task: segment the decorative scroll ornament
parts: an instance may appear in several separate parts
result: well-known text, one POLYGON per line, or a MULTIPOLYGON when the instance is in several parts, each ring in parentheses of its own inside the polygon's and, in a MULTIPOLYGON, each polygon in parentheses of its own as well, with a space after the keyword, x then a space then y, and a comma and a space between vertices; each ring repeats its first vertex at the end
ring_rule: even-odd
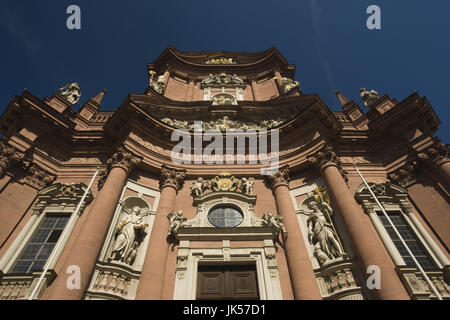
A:
POLYGON ((184 182, 185 174, 185 170, 180 170, 172 168, 166 167, 168 166, 163 165, 161 169, 160 184, 160 189, 163 189, 165 187, 169 187, 169 186, 174 188, 178 191, 180 190, 184 182))
POLYGON ((236 64, 236 62, 231 58, 219 57, 221 58, 212 58, 203 63, 206 64, 215 64, 213 65, 222 64, 236 64))
POLYGON ((369 91, 364 88, 361 88, 360 91, 360 95, 362 100, 366 106, 369 106, 379 99, 378 92, 371 90, 369 91))
POLYGON ((68 102, 72 104, 72 105, 78 102, 81 96, 81 89, 77 82, 71 83, 59 89, 58 88, 58 93, 65 98, 68 102))
MULTIPOLYGON (((123 262, 129 265, 133 264, 137 254, 137 251, 145 235, 145 230, 148 225, 144 223, 144 216, 148 214, 150 209, 145 204, 135 205, 130 209, 125 202, 121 201, 119 203, 122 207, 122 212, 125 214, 116 228, 115 233, 115 239, 113 245, 110 259, 123 262)), ((129 203, 132 199, 127 199, 129 203)))
POLYGON ((117 167, 123 168, 129 174, 134 168, 141 160, 133 155, 132 153, 127 151, 122 145, 113 155, 112 157, 108 159, 106 163, 107 167, 100 174, 100 178, 98 182, 98 189, 100 190, 103 186, 112 168, 117 167))
POLYGON ((236 74, 230 75, 227 74, 223 72, 223 73, 215 75, 211 74, 205 79, 201 82, 201 88, 203 89, 206 87, 245 87, 244 81, 237 76, 236 74))
POLYGON ((348 182, 348 178, 346 172, 342 168, 342 164, 340 158, 336 154, 332 147, 328 145, 324 145, 320 150, 313 154, 308 156, 307 158, 309 162, 319 169, 322 170, 331 165, 336 166, 341 174, 345 181, 348 182))
POLYGON ((56 176, 52 175, 45 170, 37 166, 38 165, 31 164, 26 173, 26 175, 24 179, 24 182, 39 189, 42 189, 50 185, 55 181, 56 177, 56 176))
POLYGON ((273 190, 279 186, 289 186, 289 179, 290 181, 289 174, 289 166, 286 165, 278 170, 275 174, 271 175, 267 175, 266 178, 268 182, 273 190))
POLYGON ((278 215, 276 216, 269 212, 266 216, 266 214, 263 215, 262 220, 265 225, 273 229, 274 238, 277 239, 280 233, 281 233, 284 240, 287 236, 287 232, 284 225, 282 221, 283 217, 278 215))
POLYGON ((225 172, 223 173, 222 173, 218 176, 214 177, 211 181, 211 187, 213 191, 235 191, 238 189, 239 185, 239 180, 230 174, 226 172, 225 172))
MULTIPOLYGON (((217 120, 211 121, 202 122, 202 131, 211 130, 216 130, 224 132, 228 129, 242 129, 243 131, 250 130, 270 129, 278 126, 282 124, 285 120, 279 118, 277 119, 264 120, 257 122, 248 122, 236 120, 231 120, 227 115, 222 118, 217 120)), ((175 128, 180 129, 186 129, 190 131, 194 131, 194 121, 178 120, 167 117, 161 119, 161 121, 175 128)))
POLYGON ((21 162, 24 158, 24 155, 23 155, 17 151, 15 147, 8 145, 4 140, 0 141, 0 179, 4 177, 8 169, 16 165, 21 162))
POLYGON ((150 76, 149 81, 149 85, 156 91, 161 94, 162 94, 165 92, 166 86, 166 80, 164 76, 165 75, 162 75, 158 76, 156 82, 154 79, 155 74, 156 76, 156 72, 154 71, 149 71, 150 76))
POLYGON ((201 177, 199 177, 196 181, 192 183, 190 189, 193 196, 199 197, 203 196, 205 190, 207 190, 210 186, 208 182, 204 181, 205 180, 201 177))

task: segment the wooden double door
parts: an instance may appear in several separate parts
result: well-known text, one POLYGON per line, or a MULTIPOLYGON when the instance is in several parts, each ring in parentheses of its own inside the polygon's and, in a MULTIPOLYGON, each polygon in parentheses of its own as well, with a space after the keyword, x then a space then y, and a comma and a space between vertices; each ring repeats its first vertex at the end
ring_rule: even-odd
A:
POLYGON ((231 300, 240 299, 255 300, 259 300, 259 296, 255 265, 211 265, 198 266, 197 295, 197 300, 204 300, 208 299, 219 300, 224 299, 231 300))

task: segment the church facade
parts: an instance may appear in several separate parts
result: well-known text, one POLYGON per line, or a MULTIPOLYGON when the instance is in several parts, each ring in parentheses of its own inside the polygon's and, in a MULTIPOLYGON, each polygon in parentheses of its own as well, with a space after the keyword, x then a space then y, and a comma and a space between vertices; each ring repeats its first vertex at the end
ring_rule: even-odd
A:
POLYGON ((334 112, 315 94, 303 93, 295 78, 295 68, 274 48, 259 53, 215 52, 188 53, 169 47, 152 63, 148 64, 149 83, 145 93, 131 94, 113 111, 102 111, 101 102, 106 90, 85 102, 77 112, 72 106, 80 100, 82 88, 74 82, 42 100, 27 91, 13 97, 0 119, 0 280, 0 299, 85 300, 108 299, 196 300, 211 299, 288 300, 333 300, 450 299, 449 247, 450 243, 450 148, 436 137, 440 122, 427 99, 415 93, 400 101, 372 90, 360 89, 364 108, 335 91, 343 109, 334 112), (426 275, 417 268, 410 251, 426 275), (366 180, 364 185, 357 169, 366 180))

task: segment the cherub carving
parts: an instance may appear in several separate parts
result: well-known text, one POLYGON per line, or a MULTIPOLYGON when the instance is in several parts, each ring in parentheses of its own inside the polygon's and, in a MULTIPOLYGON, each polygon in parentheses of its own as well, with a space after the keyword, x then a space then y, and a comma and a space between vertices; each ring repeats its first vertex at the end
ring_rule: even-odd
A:
POLYGON ((275 216, 270 212, 266 215, 265 213, 262 218, 262 219, 267 226, 271 227, 275 231, 274 235, 276 239, 280 233, 282 234, 284 239, 287 235, 287 232, 284 225, 282 221, 283 219, 280 215, 275 216))
POLYGON ((201 177, 199 177, 196 181, 192 183, 190 189, 193 196, 199 197, 203 196, 205 189, 206 191, 209 187, 209 183, 208 183, 201 177))
POLYGON ((242 178, 241 186, 241 190, 246 194, 249 195, 253 195, 254 178, 252 177, 248 178, 242 178))
POLYGON ((177 211, 179 212, 174 213, 170 213, 168 214, 169 224, 168 236, 176 236, 179 228, 186 225, 187 218, 183 217, 183 213, 182 210, 177 211))

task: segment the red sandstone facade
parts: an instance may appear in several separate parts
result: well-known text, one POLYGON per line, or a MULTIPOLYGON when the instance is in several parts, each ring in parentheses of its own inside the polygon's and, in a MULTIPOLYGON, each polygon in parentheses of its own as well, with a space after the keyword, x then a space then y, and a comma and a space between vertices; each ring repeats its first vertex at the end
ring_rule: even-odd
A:
POLYGON ((355 170, 354 161, 406 239, 442 297, 450 298, 449 276, 450 214, 449 200, 450 168, 449 147, 433 136, 441 123, 426 98, 414 93, 400 102, 385 95, 371 101, 367 113, 336 91, 343 111, 331 111, 316 94, 303 94, 294 81, 295 70, 275 48, 256 53, 211 52, 187 53, 168 47, 153 64, 149 64, 149 88, 142 94, 130 94, 118 108, 112 111, 101 111, 101 101, 105 91, 87 101, 77 113, 63 93, 42 100, 27 91, 12 99, 0 120, 2 138, 0 152, 0 299, 27 299, 37 284, 43 268, 49 269, 34 299, 332 299, 436 299, 423 277, 405 254, 355 170), (175 163, 170 156, 175 144, 170 138, 177 128, 193 136, 192 125, 196 120, 216 129, 276 129, 279 133, 279 171, 263 176, 260 170, 268 165, 246 161, 242 164, 175 163), (371 266, 379 266, 382 286, 370 289, 367 284, 371 266), (77 213, 77 206, 98 166, 101 171, 77 213), (267 218, 270 211, 276 217, 273 221, 267 218), (53 260, 48 258, 53 249, 53 260))

